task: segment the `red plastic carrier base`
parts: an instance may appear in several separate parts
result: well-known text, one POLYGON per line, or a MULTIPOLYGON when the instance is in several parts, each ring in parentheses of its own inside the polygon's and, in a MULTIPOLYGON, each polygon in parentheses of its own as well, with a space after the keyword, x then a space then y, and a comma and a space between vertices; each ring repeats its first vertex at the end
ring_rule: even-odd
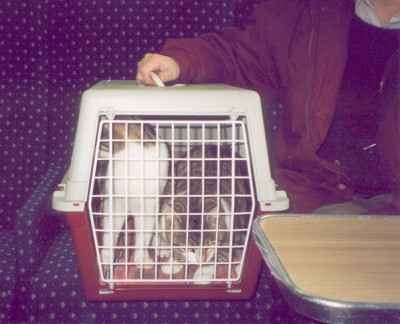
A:
POLYGON ((93 242, 88 214, 86 211, 79 213, 70 213, 66 214, 67 219, 71 229, 78 261, 80 275, 86 298, 91 301, 99 301, 146 300, 176 300, 180 299, 193 300, 199 300, 203 299, 212 300, 219 300, 226 299, 231 300, 248 299, 252 297, 256 289, 262 262, 261 256, 253 240, 249 241, 248 249, 244 261, 242 279, 238 284, 232 284, 229 288, 227 284, 215 283, 210 284, 176 283, 132 283, 114 284, 113 289, 110 289, 110 285, 101 281, 99 271, 97 267, 95 248, 93 242))

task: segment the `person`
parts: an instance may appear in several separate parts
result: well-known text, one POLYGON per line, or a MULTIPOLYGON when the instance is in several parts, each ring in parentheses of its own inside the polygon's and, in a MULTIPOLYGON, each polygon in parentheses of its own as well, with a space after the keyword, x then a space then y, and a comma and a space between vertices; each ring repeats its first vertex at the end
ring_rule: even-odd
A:
POLYGON ((248 25, 244 28, 229 27, 218 33, 205 34, 193 39, 169 39, 159 53, 148 53, 138 63, 136 79, 144 84, 153 85, 149 72, 156 72, 164 82, 209 83, 221 82, 258 91, 262 99, 265 111, 273 170, 273 176, 280 187, 288 192, 292 212, 304 212, 321 211, 334 205, 334 212, 377 213, 397 213, 400 209, 400 151, 398 142, 400 130, 398 84, 398 73, 400 25, 400 0, 268 0, 257 7, 248 25))

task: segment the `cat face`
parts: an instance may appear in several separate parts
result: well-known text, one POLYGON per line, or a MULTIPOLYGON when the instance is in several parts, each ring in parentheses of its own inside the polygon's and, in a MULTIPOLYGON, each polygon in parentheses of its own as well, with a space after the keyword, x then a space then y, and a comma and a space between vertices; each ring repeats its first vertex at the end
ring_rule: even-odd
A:
POLYGON ((165 246, 173 246, 173 260, 192 263, 196 264, 213 261, 217 252, 222 255, 227 249, 220 248, 229 245, 230 239, 230 235, 227 224, 227 219, 228 215, 221 216, 217 211, 216 207, 203 215, 199 212, 187 214, 185 210, 179 208, 183 202, 178 200, 187 198, 175 198, 175 212, 173 212, 172 203, 165 203, 162 210, 163 216, 163 222, 159 227, 164 229, 161 236, 162 245, 165 246), (181 212, 176 213, 177 209, 181 212))

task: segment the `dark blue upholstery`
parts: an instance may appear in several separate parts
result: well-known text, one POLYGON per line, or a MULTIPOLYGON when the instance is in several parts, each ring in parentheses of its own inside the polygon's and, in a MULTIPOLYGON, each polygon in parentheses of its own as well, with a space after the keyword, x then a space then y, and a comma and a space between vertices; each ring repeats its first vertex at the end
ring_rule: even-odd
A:
POLYGON ((36 187, 41 176, 45 170, 48 159, 47 153, 48 145, 47 92, 45 58, 45 40, 42 31, 45 22, 40 19, 43 14, 36 7, 41 1, 3 1, 0 5, 0 64, 1 68, 0 97, 0 149, 2 153, 1 165, 0 214, 0 228, 12 229, 15 221, 15 212, 26 200, 32 191, 36 187))
POLYGON ((51 163, 45 175, 22 208, 17 211, 16 235, 17 237, 15 245, 18 252, 17 265, 16 271, 17 275, 16 293, 14 307, 14 320, 24 320, 28 315, 28 309, 27 307, 30 303, 28 296, 30 289, 32 277, 38 271, 42 261, 58 234, 67 229, 64 220, 61 216, 51 213, 50 203, 51 195, 55 187, 60 181, 65 171, 65 161, 56 163, 51 163))
MULTIPOLYGON (((1 69, 0 96, 0 146, 1 156, 0 179, 0 305, 0 323, 7 323, 11 321, 14 305, 16 278, 16 259, 17 255, 16 238, 14 227, 16 218, 15 207, 21 205, 29 196, 31 191, 37 185, 37 181, 45 165, 40 163, 25 174, 26 167, 32 163, 32 159, 36 154, 41 155, 42 146, 28 145, 22 142, 28 135, 39 141, 44 138, 41 130, 28 130, 26 126, 29 120, 35 122, 36 118, 34 105, 32 101, 33 94, 30 93, 30 87, 25 79, 21 80, 17 77, 11 78, 5 77, 10 73, 14 72, 14 64, 4 65, 0 63, 1 69), (25 159, 23 151, 30 155, 31 159, 25 159)), ((4 24, 5 20, 0 16, 1 39, 0 44, 0 62, 6 61, 15 62, 10 60, 14 56, 14 51, 3 51, 11 33, 7 30, 8 24, 4 24)), ((13 16, 8 19, 12 22, 13 16)))
POLYGON ((17 233, 18 261, 18 267, 19 279, 23 281, 29 281, 33 275, 37 272, 41 261, 47 253, 50 246, 58 233, 66 229, 65 222, 61 215, 51 213, 50 201, 51 195, 55 187, 60 181, 65 171, 65 163, 55 164, 49 164, 49 169, 30 198, 18 212, 17 233))
POLYGON ((6 323, 11 320, 11 316, 13 309, 13 305, 14 295, 16 280, 16 257, 15 234, 11 231, 0 231, 0 253, 1 257, 0 262, 0 323, 6 323))
POLYGON ((191 324, 196 323, 218 322, 225 323, 234 323, 239 320, 248 323, 258 322, 263 323, 268 322, 271 313, 266 310, 273 308, 273 300, 271 294, 271 290, 265 271, 262 277, 259 290, 255 298, 251 301, 241 302, 220 301, 206 302, 183 301, 179 302, 113 302, 109 303, 85 302, 81 289, 72 240, 68 232, 58 237, 36 275, 33 277, 30 310, 30 315, 33 322, 44 322, 50 320, 56 322, 68 319, 80 321, 86 323, 115 323, 128 322, 135 319, 139 323, 174 323, 178 322, 191 324))
POLYGON ((34 323, 224 323, 313 323, 292 313, 277 293, 267 269, 263 271, 256 295, 251 301, 228 301, 212 302, 208 301, 92 303, 86 302, 82 294, 71 237, 62 215, 52 212, 50 206, 51 194, 63 176, 69 161, 82 91, 101 79, 131 79, 135 76, 137 60, 146 52, 159 50, 166 37, 187 37, 210 31, 217 31, 227 25, 242 24, 255 4, 263 0, 190 1, 186 0, 82 0, 73 1, 22 0, 0 2, 0 61, 2 65, 0 89, 0 149, 3 154, 0 200, 0 250, 2 257, 0 261, 0 322, 5 323, 12 318, 13 322, 26 321, 34 323))
POLYGON ((48 127, 46 99, 46 90, 44 74, 44 42, 39 19, 40 13, 34 9, 35 3, 27 1, 16 2, 12 1, 1 1, 0 6, 0 113, 0 149, 1 155, 0 180, 0 323, 6 323, 10 321, 16 311, 15 306, 16 302, 15 290, 17 277, 16 272, 17 248, 16 243, 16 230, 17 208, 23 205, 37 185, 41 176, 46 168, 48 159, 47 152, 47 137, 48 127))
POLYGON ((215 302, 201 301, 185 301, 175 302, 171 301, 149 302, 88 302, 84 300, 75 259, 72 240, 68 232, 58 237, 56 242, 52 247, 47 257, 42 264, 40 269, 32 279, 32 290, 30 294, 30 320, 35 323, 49 322, 76 321, 86 323, 127 323, 134 320, 138 323, 175 323, 179 322, 188 324, 205 323, 284 323, 288 321, 292 323, 314 323, 309 320, 301 317, 289 311, 276 291, 271 285, 271 278, 265 267, 261 277, 258 290, 254 298, 248 301, 219 301, 215 302))

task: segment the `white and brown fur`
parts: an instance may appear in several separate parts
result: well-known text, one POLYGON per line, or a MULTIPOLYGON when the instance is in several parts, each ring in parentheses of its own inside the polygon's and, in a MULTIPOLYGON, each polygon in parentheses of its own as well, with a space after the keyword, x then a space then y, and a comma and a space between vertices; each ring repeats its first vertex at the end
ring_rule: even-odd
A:
POLYGON ((149 124, 136 122, 121 122, 112 122, 112 136, 115 141, 112 145, 112 161, 108 162, 106 175, 112 178, 112 186, 108 180, 103 191, 107 194, 118 195, 121 199, 113 199, 111 209, 109 197, 104 200, 103 207, 104 216, 101 224, 103 230, 102 245, 107 248, 101 252, 102 262, 108 264, 115 262, 117 249, 110 249, 106 247, 115 247, 126 239, 121 235, 122 231, 128 227, 128 218, 133 219, 135 232, 133 236, 126 234, 134 247, 134 262, 138 268, 150 268, 153 261, 148 250, 156 223, 159 204, 159 196, 163 191, 167 181, 169 150, 167 144, 158 140, 153 128, 149 124))

